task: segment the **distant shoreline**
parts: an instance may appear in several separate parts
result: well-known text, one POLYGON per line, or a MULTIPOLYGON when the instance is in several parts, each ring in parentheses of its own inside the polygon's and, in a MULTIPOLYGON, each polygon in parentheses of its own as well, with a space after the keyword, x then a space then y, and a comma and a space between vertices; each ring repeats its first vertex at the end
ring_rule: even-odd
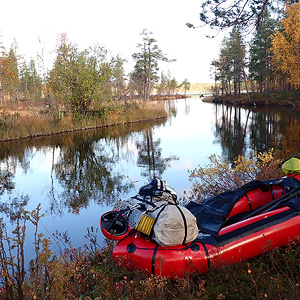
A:
POLYGON ((243 106, 266 107, 283 107, 300 108, 300 91, 293 91, 289 92, 281 92, 271 93, 270 96, 264 94, 256 93, 249 93, 249 97, 245 92, 237 96, 231 95, 219 95, 205 96, 202 100, 203 102, 220 104, 231 105, 243 106))

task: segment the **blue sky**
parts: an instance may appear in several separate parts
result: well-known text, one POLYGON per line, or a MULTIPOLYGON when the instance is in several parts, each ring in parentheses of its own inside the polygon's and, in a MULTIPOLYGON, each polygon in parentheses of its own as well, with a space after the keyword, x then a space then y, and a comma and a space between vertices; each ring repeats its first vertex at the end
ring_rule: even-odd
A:
POLYGON ((186 78, 191 82, 211 82, 209 75, 210 62, 218 56, 221 38, 219 35, 216 39, 209 39, 204 35, 211 33, 208 27, 194 29, 190 29, 185 25, 188 21, 198 26, 201 1, 155 0, 150 1, 130 0, 126 1, 122 0, 107 1, 99 0, 72 1, 68 0, 9 0, 1 4, 0 32, 2 36, 0 40, 8 50, 15 38, 19 48, 19 54, 25 55, 26 59, 32 58, 36 59, 37 54, 43 51, 45 60, 50 67, 54 56, 53 51, 57 37, 61 33, 67 33, 71 41, 77 43, 80 48, 84 49, 95 44, 105 45, 115 55, 119 54, 128 60, 127 69, 131 71, 133 64, 131 55, 139 50, 135 47, 141 40, 140 32, 145 28, 152 32, 157 44, 170 59, 177 59, 174 63, 161 65, 161 70, 165 72, 169 71, 180 82, 186 78))

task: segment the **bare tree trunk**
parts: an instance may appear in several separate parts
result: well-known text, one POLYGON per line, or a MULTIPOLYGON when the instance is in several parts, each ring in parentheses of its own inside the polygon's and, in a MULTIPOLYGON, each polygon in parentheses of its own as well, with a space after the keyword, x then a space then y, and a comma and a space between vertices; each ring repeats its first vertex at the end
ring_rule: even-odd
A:
POLYGON ((240 51, 239 51, 242 70, 243 72, 244 80, 247 93, 248 99, 248 104, 250 105, 252 103, 249 92, 248 87, 246 75, 244 66, 243 61, 242 53, 241 44, 239 48, 240 51))

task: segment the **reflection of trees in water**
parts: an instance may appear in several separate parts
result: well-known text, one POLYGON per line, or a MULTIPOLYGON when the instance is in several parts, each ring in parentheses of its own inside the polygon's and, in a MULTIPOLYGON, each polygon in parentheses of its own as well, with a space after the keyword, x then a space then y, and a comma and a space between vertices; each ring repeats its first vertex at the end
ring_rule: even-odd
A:
POLYGON ((225 159, 231 162, 240 154, 245 154, 246 132, 249 116, 249 114, 244 115, 243 111, 240 107, 224 106, 220 106, 216 105, 216 117, 215 124, 216 128, 215 135, 217 142, 221 144, 223 154, 222 155, 225 159))
POLYGON ((179 158, 175 156, 171 156, 164 158, 162 156, 162 150, 160 147, 160 138, 155 141, 153 140, 152 129, 144 130, 143 136, 143 140, 137 143, 138 153, 137 165, 142 168, 141 175, 145 177, 149 180, 151 180, 154 178, 161 178, 163 174, 169 165, 172 160, 178 160, 179 158))
POLYGON ((164 101, 166 111, 174 117, 178 116, 177 115, 177 111, 176 100, 168 100, 164 101))
POLYGON ((22 142, 18 141, 18 142, 7 143, 3 143, 0 148, 0 160, 3 166, 4 164, 6 169, 6 170, 12 173, 16 172, 17 165, 21 167, 24 173, 27 173, 30 167, 30 161, 34 155, 36 151, 36 147, 22 147, 22 142))
POLYGON ((56 178, 62 187, 63 191, 56 197, 52 196, 52 209, 57 208, 57 201, 63 202, 63 207, 67 207, 75 211, 82 207, 88 207, 90 200, 93 200, 100 204, 105 203, 107 204, 116 199, 119 194, 127 191, 129 186, 127 182, 123 182, 124 176, 120 174, 115 166, 118 161, 118 155, 109 147, 100 143, 99 141, 82 139, 76 141, 74 147, 61 147, 58 159, 53 168, 56 178))
POLYGON ((258 151, 265 151, 273 147, 278 149, 278 136, 281 136, 280 132, 285 132, 284 125, 282 123, 283 127, 278 126, 278 120, 280 117, 280 113, 276 113, 273 111, 264 111, 262 112, 252 111, 252 118, 249 130, 250 132, 250 138, 253 144, 258 151))
POLYGON ((185 115, 189 115, 191 109, 190 106, 190 101, 187 101, 186 97, 184 100, 185 107, 184 105, 184 113, 185 115))
MULTIPOLYGON (((136 143, 137 136, 136 132, 129 131, 129 126, 125 132, 112 132, 104 138, 100 139, 95 137, 89 138, 80 138, 74 139, 73 146, 61 147, 59 157, 53 169, 56 178, 59 182, 63 189, 59 196, 55 196, 55 192, 52 188, 50 192, 52 203, 52 209, 59 211, 59 206, 67 207, 75 211, 82 207, 88 207, 89 201, 93 200, 100 204, 112 204, 120 194, 127 193, 132 186, 129 180, 124 176, 124 172, 119 168, 118 163, 122 159, 128 162, 133 159, 133 154, 128 145, 131 143, 136 143), (121 148, 126 149, 126 151, 120 151, 121 148)), ((154 124, 148 123, 148 128, 154 124)), ((152 129, 144 129, 145 132, 152 129)), ((137 127, 131 127, 132 129, 137 127)))
MULTIPOLYGON (((81 207, 87 207, 91 198, 98 203, 113 203, 121 193, 127 193, 130 187, 130 183, 118 167, 118 162, 120 161, 120 147, 128 146, 130 135, 126 135, 126 144, 123 139, 117 138, 108 138, 100 140, 96 139, 83 139, 77 140, 73 147, 61 147, 59 157, 54 166, 54 175, 64 189, 59 198, 64 202, 63 206, 75 210, 81 207)), ((132 132, 133 137, 132 142, 136 143, 138 154, 137 165, 143 169, 141 175, 149 179, 162 176, 171 161, 178 158, 174 156, 162 158, 162 150, 159 146, 161 140, 153 141, 152 128, 143 130, 142 141, 137 142, 137 136, 132 132)), ((121 153, 127 156, 121 158, 127 160, 132 159, 131 151, 127 147, 127 151, 122 151, 121 153)), ((52 193, 52 208, 58 207, 57 197, 54 197, 55 193, 52 193)))
POLYGON ((278 134, 277 138, 280 142, 280 149, 284 150, 289 152, 290 155, 300 152, 300 112, 298 111, 291 110, 290 112, 284 111, 281 117, 278 121, 278 125, 279 127, 284 126, 285 131, 281 134, 278 134))
POLYGON ((15 186, 12 180, 13 178, 12 173, 9 172, 5 170, 1 170, 0 168, 0 196, 6 191, 10 191, 14 189, 15 187, 15 186))
POLYGON ((300 111, 288 108, 282 108, 266 109, 257 109, 252 111, 252 120, 250 128, 250 137, 257 150, 262 151, 272 148, 288 151, 292 154, 298 152, 300 148, 299 129, 300 131, 300 111))
MULTIPOLYGON (((13 224, 15 220, 19 218, 23 209, 25 209, 29 201, 29 197, 27 196, 22 196, 24 195, 15 198, 12 198, 9 202, 3 203, 5 202, 0 202, 0 212, 2 216, 6 216, 9 221, 13 224)), ((0 220, 0 224, 2 220, 2 218, 1 217, 0 220)), ((3 223, 2 222, 1 226, 5 224, 3 223)))
POLYGON ((2 144, 0 148, 0 156, 1 170, 11 171, 11 178, 6 184, 6 189, 13 188, 13 175, 21 168, 22 172, 26 173, 31 170, 31 161, 36 152, 44 152, 49 156, 52 152, 52 162, 44 162, 52 165, 52 171, 49 175, 50 179, 50 186, 46 187, 50 202, 50 209, 52 213, 59 214, 66 209, 77 212, 82 207, 87 207, 93 201, 100 204, 105 203, 105 204, 112 203, 120 193, 127 193, 132 186, 128 179, 124 177, 125 171, 121 170, 118 164, 121 160, 134 163, 135 157, 132 147, 136 147, 136 141, 143 131, 166 122, 166 118, 153 122, 145 122, 129 125, 109 127, 98 130, 87 131, 74 134, 66 134, 40 138, 41 139, 15 141, 2 144))
POLYGON ((216 105, 215 117, 216 115, 215 123, 216 129, 215 134, 217 142, 221 144, 224 158, 230 162, 233 162, 234 158, 241 154, 244 155, 252 147, 259 151, 265 151, 271 148, 287 150, 292 154, 299 151, 300 147, 300 112, 286 108, 255 108, 245 109, 240 107, 230 106, 216 105))
POLYGON ((165 108, 169 115, 170 115, 174 118, 169 118, 168 119, 169 126, 172 126, 172 122, 175 117, 176 118, 178 112, 177 109, 177 104, 176 106, 177 101, 175 100, 167 100, 165 101, 164 102, 165 108))

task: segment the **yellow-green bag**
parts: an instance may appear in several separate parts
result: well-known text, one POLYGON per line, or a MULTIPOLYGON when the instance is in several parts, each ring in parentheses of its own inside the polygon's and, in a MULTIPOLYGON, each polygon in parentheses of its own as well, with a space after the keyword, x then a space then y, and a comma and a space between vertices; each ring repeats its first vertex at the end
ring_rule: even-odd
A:
POLYGON ((151 231, 154 225, 155 219, 144 213, 141 217, 137 225, 136 226, 136 230, 137 230, 149 236, 150 236, 151 231))
POLYGON ((291 175, 300 174, 300 159, 296 158, 293 157, 285 162, 282 166, 282 168, 286 175, 291 175))

